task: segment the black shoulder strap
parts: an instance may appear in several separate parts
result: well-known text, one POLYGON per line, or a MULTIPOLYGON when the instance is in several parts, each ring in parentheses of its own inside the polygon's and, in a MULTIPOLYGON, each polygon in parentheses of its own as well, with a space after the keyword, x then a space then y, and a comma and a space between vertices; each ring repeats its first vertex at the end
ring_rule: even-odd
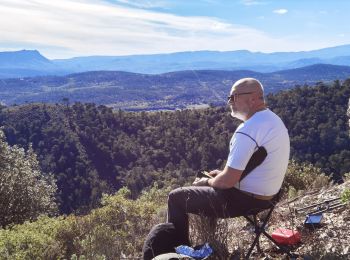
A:
POLYGON ((249 135, 243 132, 237 131, 236 133, 242 134, 248 137, 255 142, 256 146, 259 147, 259 146, 255 139, 253 138, 249 135))
POLYGON ((267 152, 265 148, 263 146, 259 146, 255 139, 253 138, 249 135, 245 133, 241 132, 236 132, 244 135, 248 137, 255 142, 255 143, 258 148, 252 155, 247 164, 245 169, 243 171, 241 177, 239 181, 240 182, 253 170, 263 162, 267 156, 267 152))

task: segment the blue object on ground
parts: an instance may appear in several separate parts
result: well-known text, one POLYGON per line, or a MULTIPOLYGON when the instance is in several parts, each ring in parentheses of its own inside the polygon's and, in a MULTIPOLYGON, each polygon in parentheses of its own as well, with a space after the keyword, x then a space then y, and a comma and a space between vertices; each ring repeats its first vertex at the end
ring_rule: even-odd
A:
POLYGON ((175 248, 176 253, 185 255, 198 259, 203 259, 209 256, 213 253, 213 249, 210 247, 208 243, 205 243, 204 245, 197 249, 192 248, 188 246, 182 245, 175 248))
POLYGON ((162 254, 157 256, 152 259, 153 260, 169 260, 180 259, 192 260, 196 259, 189 256, 176 253, 165 253, 167 254, 162 254))
POLYGON ((310 227, 320 227, 323 215, 321 214, 323 213, 318 213, 320 214, 307 215, 306 219, 304 223, 305 226, 310 227))

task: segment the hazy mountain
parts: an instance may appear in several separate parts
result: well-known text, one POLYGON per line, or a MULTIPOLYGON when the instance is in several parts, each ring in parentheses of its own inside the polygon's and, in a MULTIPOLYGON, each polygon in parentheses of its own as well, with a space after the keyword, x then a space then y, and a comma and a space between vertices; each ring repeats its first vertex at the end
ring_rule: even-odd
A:
POLYGON ((269 73, 263 73, 245 70, 232 71, 212 70, 195 70, 174 72, 154 75, 125 72, 110 71, 87 72, 62 76, 51 76, 16 79, 1 79, 0 84, 0 102, 7 105, 31 102, 46 102, 51 103, 62 102, 63 98, 68 98, 72 102, 90 102, 107 105, 116 108, 136 110, 169 109, 182 108, 195 105, 224 104, 227 94, 234 81, 244 77, 255 77, 262 81, 267 93, 273 93, 285 89, 292 88, 296 85, 313 84, 320 81, 327 82, 338 79, 342 80, 350 77, 350 67, 344 66, 318 64, 296 69, 280 71, 269 73))
POLYGON ((53 61, 46 58, 42 55, 36 50, 20 50, 22 51, 4 52, 0 52, 0 78, 8 78, 27 77, 43 75, 60 75, 67 74, 69 71, 58 65, 53 61))
POLYGON ((225 52, 211 51, 181 52, 177 53, 149 55, 114 56, 102 56, 80 57, 63 60, 53 60, 58 64, 62 65, 73 71, 104 70, 118 70, 142 73, 151 73, 153 74, 184 70, 201 70, 205 69, 226 70, 252 70, 262 72, 271 72, 279 70, 295 68, 316 64, 328 64, 343 65, 350 65, 350 60, 345 56, 350 56, 350 45, 345 45, 306 52, 277 52, 273 53, 251 52, 246 50, 230 51, 225 52))
POLYGON ((327 63, 337 65, 343 65, 350 66, 350 56, 340 56, 336 57, 326 60, 327 63))
POLYGON ((246 50, 230 51, 223 52, 215 51, 206 51, 184 52, 165 54, 143 55, 117 56, 101 56, 79 57, 68 59, 63 59, 49 60, 44 57, 37 51, 0 52, 0 78, 22 77, 46 75, 66 75, 72 73, 91 71, 123 71, 148 74, 156 74, 176 71, 193 70, 251 70, 259 72, 272 72, 280 70, 292 69, 317 64, 350 65, 350 45, 340 46, 311 51, 293 52, 276 52, 272 53, 252 52, 246 50))
POLYGON ((20 50, 22 51, 4 52, 0 52, 0 68, 23 68, 27 69, 34 68, 38 68, 44 66, 51 66, 54 64, 49 60, 47 59, 38 52, 39 51, 33 50, 20 50))

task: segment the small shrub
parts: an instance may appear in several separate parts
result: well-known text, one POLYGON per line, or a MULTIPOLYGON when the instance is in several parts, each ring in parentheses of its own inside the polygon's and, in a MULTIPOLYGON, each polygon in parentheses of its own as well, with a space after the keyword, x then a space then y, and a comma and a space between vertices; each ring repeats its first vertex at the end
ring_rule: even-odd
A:
POLYGON ((156 186, 144 193, 136 200, 127 199, 130 195, 130 191, 125 188, 121 189, 114 195, 104 195, 102 199, 102 207, 94 210, 88 216, 78 217, 73 216, 68 217, 64 227, 59 231, 61 243, 65 243, 66 254, 66 258, 70 258, 74 253, 76 257, 85 257, 88 259, 118 259, 123 255, 129 257, 139 257, 143 245, 144 239, 155 221, 154 219, 157 214, 165 205, 167 191, 159 190, 156 186))
POLYGON ((0 229, 0 259, 12 259, 16 260, 25 259, 57 259, 63 257, 63 256, 59 242, 55 240, 55 234, 63 218, 51 218, 44 216, 46 217, 40 217, 36 222, 26 222, 21 225, 17 225, 4 229, 0 229))
POLYGON ((345 181, 350 181, 350 171, 349 173, 345 173, 343 176, 344 181, 347 182, 345 181))
POLYGON ((54 215, 57 211, 57 206, 55 202, 55 193, 57 189, 53 176, 49 174, 43 174, 40 169, 38 159, 31 146, 27 151, 17 146, 10 146, 5 140, 5 135, 0 127, 0 209, 0 227, 4 227, 11 224, 18 224, 28 220, 34 220, 43 214, 54 215))
POLYGON ((213 248, 214 252, 210 258, 211 260, 218 259, 229 259, 230 254, 228 248, 230 247, 229 240, 232 234, 229 229, 228 219, 219 219, 196 215, 190 214, 189 223, 190 221, 190 237, 192 245, 200 245, 208 242, 211 247, 213 248))
POLYGON ((121 259, 122 257, 134 258, 136 259, 140 257, 144 239, 153 225, 153 223, 158 223, 157 215, 166 206, 167 190, 160 190, 155 186, 147 192, 145 192, 136 200, 132 200, 128 198, 130 191, 126 189, 122 189, 114 195, 104 195, 101 208, 95 209, 85 216, 76 216, 72 215, 65 217, 52 218, 46 217, 41 217, 38 221, 32 222, 25 222, 24 224, 11 226, 6 229, 0 229, 0 259, 100 259, 121 259))
POLYGON ((291 195, 296 196, 298 192, 311 189, 317 189, 328 186, 331 182, 331 177, 322 172, 321 169, 318 168, 309 163, 298 163, 293 160, 291 160, 288 167, 284 182, 282 187, 285 192, 287 192, 291 195))
POLYGON ((342 192, 341 196, 341 200, 343 203, 350 204, 350 189, 348 188, 347 188, 342 192))

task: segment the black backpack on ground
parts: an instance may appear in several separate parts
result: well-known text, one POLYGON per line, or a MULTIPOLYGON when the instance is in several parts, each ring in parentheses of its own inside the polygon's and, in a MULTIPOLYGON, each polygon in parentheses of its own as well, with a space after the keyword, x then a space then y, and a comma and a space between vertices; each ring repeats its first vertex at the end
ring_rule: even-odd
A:
POLYGON ((161 223, 163 224, 158 224, 153 227, 146 238, 143 248, 142 252, 144 260, 150 260, 155 257, 162 254, 167 253, 175 252, 175 247, 176 247, 182 244, 181 238, 178 235, 174 226, 172 223, 161 223))

